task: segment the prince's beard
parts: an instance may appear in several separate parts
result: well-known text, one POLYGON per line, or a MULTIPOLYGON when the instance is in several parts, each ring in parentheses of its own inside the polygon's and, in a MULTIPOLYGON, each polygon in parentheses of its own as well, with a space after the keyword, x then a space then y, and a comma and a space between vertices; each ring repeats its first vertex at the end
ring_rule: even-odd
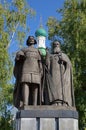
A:
POLYGON ((53 51, 54 54, 61 52, 61 51, 60 47, 55 47, 53 51))

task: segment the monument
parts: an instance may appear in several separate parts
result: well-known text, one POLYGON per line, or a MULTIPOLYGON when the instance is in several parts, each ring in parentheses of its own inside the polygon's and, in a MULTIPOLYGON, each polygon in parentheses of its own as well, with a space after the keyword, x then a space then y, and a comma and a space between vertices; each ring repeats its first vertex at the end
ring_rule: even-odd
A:
POLYGON ((14 90, 14 103, 15 107, 19 108, 17 109, 22 109, 24 106, 29 105, 35 105, 39 104, 40 100, 40 96, 39 92, 41 85, 42 68, 41 57, 39 53, 38 49, 34 48, 34 44, 36 44, 37 43, 33 36, 29 36, 26 43, 28 47, 26 48, 24 48, 17 52, 15 60, 14 75, 16 79, 16 82, 14 90))
POLYGON ((72 66, 70 61, 67 55, 62 52, 60 46, 60 42, 56 40, 54 42, 53 40, 52 47, 52 54, 50 54, 48 53, 46 60, 48 62, 46 63, 47 67, 52 79, 51 79, 53 83, 53 87, 48 85, 47 84, 48 89, 47 87, 48 93, 47 93, 49 100, 49 104, 54 104, 58 105, 71 106, 75 107, 75 101, 74 94, 73 81, 72 66))
POLYGON ((16 114, 16 130, 78 130, 78 113, 75 106, 74 93, 72 77, 72 68, 71 63, 67 55, 62 52, 60 46, 60 42, 56 41, 58 40, 53 41, 53 51, 51 54, 47 51, 45 42, 47 34, 43 27, 40 27, 35 33, 37 39, 37 43, 36 41, 33 36, 29 36, 26 43, 27 43, 28 47, 22 49, 16 54, 14 70, 14 75, 16 79, 16 81, 14 89, 14 106, 18 108, 18 112, 16 114), (35 48, 34 45, 36 42, 38 47, 39 48, 35 48))

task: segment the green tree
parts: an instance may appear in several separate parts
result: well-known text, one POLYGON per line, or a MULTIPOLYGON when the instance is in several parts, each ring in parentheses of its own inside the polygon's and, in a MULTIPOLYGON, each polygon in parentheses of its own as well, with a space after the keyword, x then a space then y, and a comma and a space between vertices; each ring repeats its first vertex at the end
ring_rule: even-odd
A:
POLYGON ((80 128, 81 130, 85 128, 83 127, 86 127, 86 86, 85 88, 86 82, 86 47, 86 35, 85 37, 86 31, 86 1, 84 0, 65 0, 63 9, 57 10, 57 12, 61 13, 62 18, 60 19, 62 20, 57 20, 56 18, 52 17, 49 18, 47 23, 49 35, 49 39, 52 40, 60 38, 59 39, 65 44, 62 44, 62 46, 63 50, 67 53, 71 60, 73 68, 74 81, 75 93, 76 105, 77 109, 79 112, 79 122, 80 128))
POLYGON ((12 41, 13 38, 19 42, 20 44, 24 42, 23 41, 26 33, 26 31, 30 30, 26 26, 27 17, 28 15, 32 16, 36 14, 35 13, 26 2, 25 0, 10 0, 12 1, 1 0, 0 3, 0 129, 3 130, 10 130, 9 124, 10 126, 9 120, 10 122, 10 114, 7 108, 8 106, 12 105, 12 100, 13 86, 10 81, 12 76, 12 59, 9 57, 11 57, 8 52, 8 50, 12 41), (4 127, 3 126, 2 128, 3 124, 7 124, 4 127), (15 39, 14 37, 15 35, 15 39), (7 127, 8 125, 8 129, 7 127))

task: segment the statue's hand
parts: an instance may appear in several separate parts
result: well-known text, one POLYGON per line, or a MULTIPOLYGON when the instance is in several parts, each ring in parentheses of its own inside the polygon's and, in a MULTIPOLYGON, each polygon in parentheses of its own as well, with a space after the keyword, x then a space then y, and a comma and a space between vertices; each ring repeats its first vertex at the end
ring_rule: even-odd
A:
POLYGON ((16 55, 16 60, 24 60, 25 58, 24 52, 23 51, 19 51, 16 55))
POLYGON ((59 56, 59 63, 62 64, 66 64, 66 60, 61 56, 60 58, 59 56))
POLYGON ((19 55, 16 57, 16 60, 24 60, 25 58, 25 56, 19 55))

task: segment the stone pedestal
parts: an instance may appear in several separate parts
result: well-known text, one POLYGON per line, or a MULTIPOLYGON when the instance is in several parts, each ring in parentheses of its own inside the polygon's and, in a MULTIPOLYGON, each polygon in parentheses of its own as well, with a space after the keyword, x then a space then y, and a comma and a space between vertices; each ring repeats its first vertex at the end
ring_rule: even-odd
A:
POLYGON ((47 106, 35 106, 37 107, 31 106, 26 106, 24 109, 26 110, 21 110, 17 112, 16 117, 16 130, 78 130, 78 114, 75 108, 69 107, 47 106))

